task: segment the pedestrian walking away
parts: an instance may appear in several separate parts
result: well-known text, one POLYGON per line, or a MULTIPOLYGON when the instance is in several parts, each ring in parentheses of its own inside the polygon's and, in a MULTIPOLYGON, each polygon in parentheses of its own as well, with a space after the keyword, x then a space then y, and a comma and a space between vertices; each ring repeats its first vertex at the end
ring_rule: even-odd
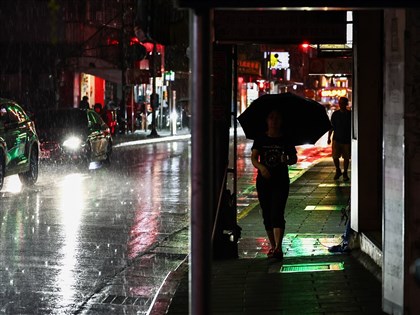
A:
POLYGON ((80 101, 79 108, 85 109, 89 109, 90 107, 88 100, 88 97, 87 96, 83 96, 82 100, 80 101))
POLYGON ((285 225, 284 212, 289 193, 290 180, 289 175, 288 166, 297 163, 297 152, 295 146, 291 144, 285 136, 283 125, 283 117, 279 111, 273 110, 267 117, 267 130, 265 134, 255 139, 252 148, 251 160, 253 165, 258 171, 256 183, 258 198, 262 211, 263 223, 271 246, 267 256, 279 259, 283 259, 282 243, 285 231, 285 225))
POLYGON ((331 145, 331 134, 332 136, 332 156, 336 170, 334 180, 339 179, 343 174, 343 180, 348 181, 349 179, 348 172, 350 156, 351 156, 351 111, 347 108, 349 100, 345 97, 340 97, 339 102, 339 110, 334 111, 331 117, 331 123, 332 127, 328 134, 328 139, 327 143, 331 145), (343 160, 343 171, 341 171, 340 164, 340 158, 344 159, 343 160))

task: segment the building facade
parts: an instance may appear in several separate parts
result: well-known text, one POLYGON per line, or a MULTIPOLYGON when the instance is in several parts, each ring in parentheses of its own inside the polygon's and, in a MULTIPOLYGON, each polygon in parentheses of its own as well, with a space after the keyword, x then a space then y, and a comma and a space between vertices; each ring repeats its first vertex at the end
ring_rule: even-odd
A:
POLYGON ((169 100, 166 91, 168 84, 164 78, 165 69, 181 73, 175 76, 181 82, 172 82, 172 89, 179 88, 179 97, 187 97, 188 83, 185 79, 185 73, 188 73, 188 61, 185 51, 188 41, 188 33, 187 29, 188 15, 171 10, 172 1, 164 5, 158 1, 140 0, 107 1, 103 0, 29 1, 3 1, 1 11, 4 23, 4 30, 0 36, 0 59, 4 66, 0 72, 0 91, 3 97, 8 97, 16 100, 32 111, 45 107, 68 106, 77 107, 82 97, 87 95, 91 107, 98 102, 103 106, 111 101, 121 108, 121 114, 127 122, 127 130, 135 131, 137 123, 136 118, 138 108, 141 103, 150 103, 150 96, 155 92, 158 96, 158 104, 164 106, 169 100), (175 58, 179 50, 177 45, 181 45, 184 52, 183 58, 175 58), (165 46, 160 40, 171 46, 169 54, 165 54, 165 46), (164 16, 169 23, 162 26, 161 20, 164 16), (165 60, 169 58, 168 68, 165 68, 165 60))

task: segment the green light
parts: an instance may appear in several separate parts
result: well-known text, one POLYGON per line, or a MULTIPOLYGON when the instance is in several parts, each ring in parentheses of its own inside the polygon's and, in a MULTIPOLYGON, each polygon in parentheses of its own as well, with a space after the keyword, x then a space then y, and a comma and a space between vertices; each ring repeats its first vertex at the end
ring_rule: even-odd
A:
POLYGON ((344 270, 344 262, 340 262, 336 263, 324 262, 326 263, 317 263, 295 264, 286 264, 281 267, 280 272, 281 273, 288 273, 309 272, 332 271, 337 271, 344 270))
MULTIPOLYGON (((323 233, 313 234, 300 234, 288 233, 284 236, 282 248, 285 258, 317 256, 330 256, 335 254, 328 251, 329 247, 339 244, 342 242, 341 234, 327 234, 323 233)), ((265 238, 261 238, 256 244, 258 249, 257 252, 251 251, 243 251, 241 255, 242 258, 259 258, 266 259, 266 254, 269 247, 269 241, 265 238)), ((272 272, 277 273, 277 269, 272 272)))
POLYGON ((293 257, 312 256, 329 255, 333 255, 328 251, 328 247, 338 244, 342 241, 341 235, 328 234, 324 234, 286 234, 283 242, 283 246, 285 250, 285 257, 293 257))

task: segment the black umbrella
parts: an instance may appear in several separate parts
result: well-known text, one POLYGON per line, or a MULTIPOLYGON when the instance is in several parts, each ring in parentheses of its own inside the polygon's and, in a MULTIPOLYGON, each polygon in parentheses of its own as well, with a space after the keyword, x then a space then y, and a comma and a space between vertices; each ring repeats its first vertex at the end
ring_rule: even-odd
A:
POLYGON ((268 114, 274 109, 278 110, 282 113, 284 126, 284 131, 286 135, 294 145, 313 144, 328 131, 331 129, 331 124, 328 116, 325 107, 313 100, 302 97, 289 92, 278 94, 266 94, 253 101, 249 107, 237 118, 243 129, 246 137, 250 139, 255 139, 266 132, 266 119, 268 114))

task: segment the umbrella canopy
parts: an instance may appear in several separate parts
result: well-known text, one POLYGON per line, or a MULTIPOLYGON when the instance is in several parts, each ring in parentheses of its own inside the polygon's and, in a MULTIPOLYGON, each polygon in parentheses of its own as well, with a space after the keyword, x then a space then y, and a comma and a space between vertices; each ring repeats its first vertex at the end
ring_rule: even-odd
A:
POLYGON ((249 139, 255 139, 264 134, 267 128, 266 119, 269 113, 274 110, 278 110, 282 113, 284 126, 284 132, 293 145, 313 144, 327 132, 332 128, 328 115, 324 106, 315 101, 288 92, 279 94, 266 94, 253 101, 249 107, 237 118, 243 129, 246 137, 249 139))

